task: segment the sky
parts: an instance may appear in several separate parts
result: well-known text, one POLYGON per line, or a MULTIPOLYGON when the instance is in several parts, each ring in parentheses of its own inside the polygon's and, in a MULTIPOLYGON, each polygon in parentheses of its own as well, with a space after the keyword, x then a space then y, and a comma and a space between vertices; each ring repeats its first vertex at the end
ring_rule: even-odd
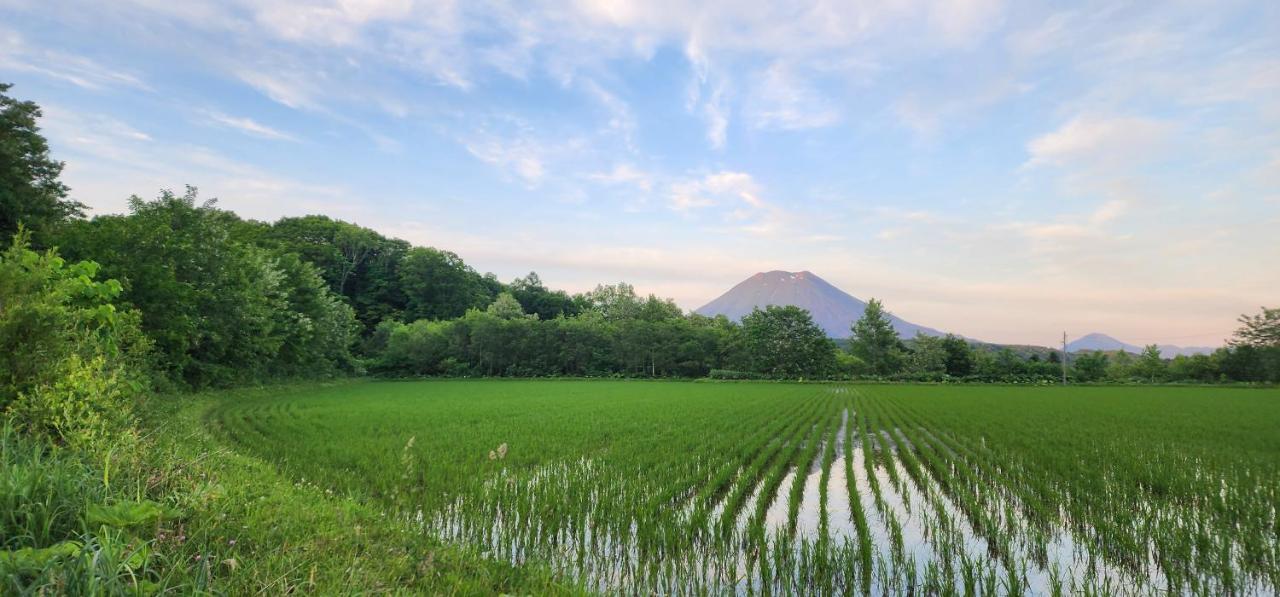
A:
POLYGON ((1220 345, 1236 326, 1236 316, 1280 303, 1280 3, 1269 1, 1052 2, 983 0, 784 3, 744 0, 688 4, 661 0, 541 1, 277 0, 0 0, 0 80, 14 83, 11 95, 39 102, 54 157, 66 161, 65 181, 94 214, 124 211, 129 197, 192 185, 223 207, 256 220, 323 212, 422 245, 455 251, 476 269, 509 280, 535 270, 549 286, 575 292, 620 280, 695 309, 759 270, 809 270, 863 300, 875 297, 909 321, 989 341, 1047 345, 1098 330, 1135 344, 1220 345))

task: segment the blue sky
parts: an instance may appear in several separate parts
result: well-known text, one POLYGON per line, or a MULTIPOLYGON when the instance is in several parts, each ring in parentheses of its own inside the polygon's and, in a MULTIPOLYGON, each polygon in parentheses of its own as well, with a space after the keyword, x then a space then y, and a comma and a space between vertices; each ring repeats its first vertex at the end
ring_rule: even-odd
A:
POLYGON ((810 270, 860 298, 878 297, 908 320, 992 341, 1050 344, 1066 329, 1074 336, 1098 330, 1134 343, 1219 344, 1240 314, 1280 300, 1280 4, 1273 2, 1014 3, 995 0, 778 3, 749 0, 692 4, 652 1, 517 2, 119 0, 114 2, 0 0, 0 79, 15 83, 12 93, 45 106, 43 126, 75 197, 103 213, 123 210, 127 197, 190 184, 244 216, 265 219, 320 212, 419 243, 454 250, 476 268, 507 280, 535 269, 549 285, 575 291, 622 279, 693 309, 757 270, 810 270))

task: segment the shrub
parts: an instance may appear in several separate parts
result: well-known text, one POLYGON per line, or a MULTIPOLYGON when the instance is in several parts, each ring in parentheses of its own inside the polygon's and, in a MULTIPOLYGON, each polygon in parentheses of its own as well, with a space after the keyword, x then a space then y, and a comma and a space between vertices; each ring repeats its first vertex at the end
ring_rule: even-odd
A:
POLYGON ((112 303, 122 288, 116 280, 94 281, 98 267, 94 261, 68 264, 53 252, 36 253, 27 248, 27 235, 20 232, 0 258, 0 413, 13 420, 22 431, 80 449, 94 451, 108 448, 131 434, 132 407, 147 387, 147 376, 142 372, 147 346, 134 313, 118 311, 112 303))

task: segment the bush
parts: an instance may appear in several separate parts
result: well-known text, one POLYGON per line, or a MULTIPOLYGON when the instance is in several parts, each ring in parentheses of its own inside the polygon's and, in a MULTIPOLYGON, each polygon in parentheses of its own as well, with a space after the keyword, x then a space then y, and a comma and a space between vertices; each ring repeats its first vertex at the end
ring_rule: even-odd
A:
POLYGON ((116 280, 94 281, 98 267, 93 261, 68 264, 53 252, 37 253, 28 249, 26 233, 20 233, 0 258, 0 412, 25 432, 88 451, 103 450, 130 436, 133 407, 148 386, 144 368, 147 343, 139 331, 137 314, 118 311, 112 303, 122 288, 116 280))

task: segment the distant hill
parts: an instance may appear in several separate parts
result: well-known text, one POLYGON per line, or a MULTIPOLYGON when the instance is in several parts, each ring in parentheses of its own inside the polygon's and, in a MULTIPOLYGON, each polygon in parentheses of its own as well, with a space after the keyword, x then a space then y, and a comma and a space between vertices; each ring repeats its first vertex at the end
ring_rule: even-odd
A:
MULTIPOLYGON (((1142 353, 1143 347, 1123 342, 1105 334, 1094 332, 1068 343, 1067 348, 1068 352, 1091 351, 1117 352, 1122 351, 1134 354, 1142 353)), ((1159 345, 1162 355, 1167 358, 1180 355, 1208 354, 1215 350, 1210 347, 1184 347, 1167 345, 1159 345)))
MULTIPOLYGON (((831 338, 849 338, 851 324, 864 314, 866 303, 850 295, 808 271, 795 272, 771 271, 758 273, 738 284, 719 297, 695 311, 706 316, 724 315, 736 322, 757 307, 793 305, 808 310, 816 322, 831 338)), ((903 339, 914 338, 918 332, 932 336, 943 336, 943 332, 916 324, 891 315, 891 322, 903 339)))

